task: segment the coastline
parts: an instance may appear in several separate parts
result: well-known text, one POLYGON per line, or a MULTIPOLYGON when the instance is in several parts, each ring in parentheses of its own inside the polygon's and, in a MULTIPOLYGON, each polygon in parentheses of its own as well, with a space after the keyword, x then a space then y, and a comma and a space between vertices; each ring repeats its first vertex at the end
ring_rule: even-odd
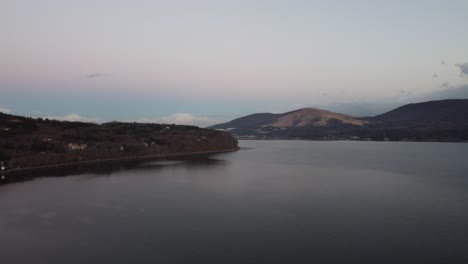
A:
POLYGON ((360 140, 338 139, 319 139, 297 138, 242 138, 236 137, 235 136, 236 140, 249 141, 273 141, 277 140, 286 141, 305 141, 328 142, 338 141, 351 142, 399 142, 406 143, 404 142, 413 143, 468 143, 468 141, 462 141, 448 140, 444 141, 440 140, 439 141, 435 140, 360 140))
POLYGON ((238 151, 241 148, 237 147, 236 148, 212 151, 190 152, 160 154, 139 156, 125 157, 121 158, 101 159, 56 164, 12 169, 6 170, 0 172, 0 184, 8 182, 15 181, 16 177, 18 181, 24 178, 29 178, 40 177, 38 176, 28 176, 31 174, 39 173, 40 171, 44 171, 56 169, 87 168, 88 167, 115 164, 119 162, 125 163, 132 162, 141 162, 147 160, 158 160, 193 157, 225 153, 238 151))

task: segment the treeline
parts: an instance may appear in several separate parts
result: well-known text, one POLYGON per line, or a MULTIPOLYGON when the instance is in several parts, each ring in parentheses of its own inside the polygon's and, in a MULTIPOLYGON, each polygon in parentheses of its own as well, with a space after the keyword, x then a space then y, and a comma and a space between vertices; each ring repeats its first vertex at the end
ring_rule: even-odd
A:
POLYGON ((108 159, 143 155, 164 154, 190 152, 217 151, 237 148, 237 141, 228 133, 191 126, 182 126, 171 124, 152 124, 112 122, 103 124, 99 124, 76 122, 67 122, 52 120, 23 117, 4 114, 0 114, 0 161, 6 162, 10 168, 25 167, 100 159, 108 159))
POLYGON ((356 126, 337 123, 332 125, 328 125, 323 127, 317 126, 291 127, 282 129, 274 127, 263 127, 260 129, 237 129, 230 131, 233 135, 241 137, 254 136, 257 138, 273 138, 288 139, 299 138, 317 140, 327 140, 352 139, 382 141, 386 140, 393 141, 400 141, 404 140, 413 141, 444 141, 453 142, 468 141, 468 126, 464 124, 457 125, 440 123, 434 124, 400 126, 375 123, 370 123, 363 126, 356 126))

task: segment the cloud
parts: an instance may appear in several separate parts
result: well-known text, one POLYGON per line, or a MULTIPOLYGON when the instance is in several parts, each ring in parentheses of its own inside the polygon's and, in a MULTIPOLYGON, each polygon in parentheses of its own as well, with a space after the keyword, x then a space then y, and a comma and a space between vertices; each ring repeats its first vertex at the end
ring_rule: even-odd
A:
POLYGON ((5 113, 11 113, 11 109, 4 107, 0 107, 0 112, 5 113))
POLYGON ((135 121, 142 123, 162 123, 167 124, 188 125, 192 125, 196 126, 205 127, 213 125, 225 121, 225 117, 221 116, 196 116, 189 113, 176 113, 171 115, 158 118, 141 118, 135 121))
POLYGON ((468 62, 467 62, 463 64, 456 64, 455 66, 459 67, 461 71, 461 75, 464 76, 468 77, 468 62))
POLYGON ((98 73, 91 73, 93 74, 89 74, 83 77, 86 77, 84 78, 90 79, 104 77, 105 75, 106 74, 98 73))
POLYGON ((77 114, 67 114, 69 115, 61 116, 48 116, 45 118, 51 119, 64 121, 77 122, 90 122, 95 123, 99 121, 99 119, 97 118, 89 118, 81 116, 77 114))

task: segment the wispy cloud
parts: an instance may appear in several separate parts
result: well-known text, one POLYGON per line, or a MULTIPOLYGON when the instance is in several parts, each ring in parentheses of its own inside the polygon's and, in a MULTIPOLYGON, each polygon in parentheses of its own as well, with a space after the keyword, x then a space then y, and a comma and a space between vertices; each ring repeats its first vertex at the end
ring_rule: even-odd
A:
POLYGON ((70 114, 63 116, 48 116, 45 118, 59 120, 63 121, 78 122, 91 122, 95 123, 99 122, 99 119, 97 118, 90 118, 81 116, 78 114, 72 113, 74 114, 70 114))
POLYGON ((11 109, 5 107, 1 107, 0 105, 0 112, 5 113, 11 113, 11 109))
POLYGON ((460 74, 463 76, 468 77, 468 62, 467 62, 463 64, 456 64, 456 66, 460 68, 461 72, 460 74))

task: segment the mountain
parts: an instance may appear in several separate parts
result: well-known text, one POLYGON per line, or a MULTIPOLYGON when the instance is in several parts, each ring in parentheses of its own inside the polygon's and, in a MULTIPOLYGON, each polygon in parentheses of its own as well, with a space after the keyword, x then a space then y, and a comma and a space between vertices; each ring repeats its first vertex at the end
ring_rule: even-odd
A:
POLYGON ((306 108, 280 114, 263 113, 250 115, 233 120, 229 122, 212 126, 211 128, 228 131, 238 138, 276 138, 285 139, 296 138, 330 140, 342 139, 377 140, 401 140, 424 141, 468 141, 468 99, 448 99, 446 100, 432 101, 405 105, 380 115, 372 117, 358 117, 312 108, 306 108))
POLYGON ((239 118, 223 124, 215 125, 209 128, 218 129, 227 129, 231 128, 238 129, 257 129, 263 127, 287 128, 296 127, 317 126, 321 127, 339 124, 354 125, 361 126, 367 122, 363 119, 343 114, 336 113, 324 110, 312 108, 306 108, 281 114, 264 113, 254 114, 239 118))
POLYGON ((239 129, 255 129, 274 122, 281 117, 289 113, 282 114, 262 113, 258 113, 256 114, 252 114, 244 117, 238 118, 226 123, 215 125, 208 128, 215 129, 228 129, 232 128, 239 129))
POLYGON ((402 106, 383 114, 375 116, 372 120, 396 124, 435 123, 463 123, 468 122, 468 99, 449 99, 445 100, 429 101, 427 102, 410 104, 402 106))

